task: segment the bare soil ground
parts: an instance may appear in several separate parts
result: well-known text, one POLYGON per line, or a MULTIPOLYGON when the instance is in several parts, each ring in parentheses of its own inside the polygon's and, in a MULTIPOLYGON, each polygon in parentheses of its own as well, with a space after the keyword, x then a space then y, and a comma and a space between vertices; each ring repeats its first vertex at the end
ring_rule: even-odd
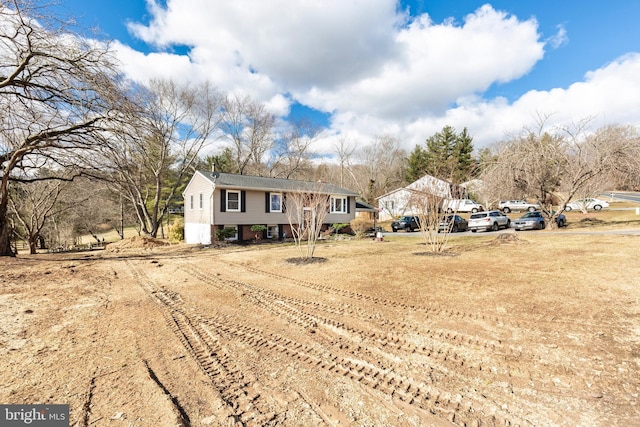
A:
POLYGON ((535 231, 497 240, 495 234, 454 239, 446 255, 433 255, 416 239, 324 243, 316 251, 326 262, 305 264, 286 262, 298 253, 288 244, 216 247, 161 246, 149 240, 128 240, 101 250, 62 254, 43 254, 0 260, 0 403, 65 403, 71 406, 71 426, 450 426, 614 426, 638 425, 640 418, 640 236, 607 236, 549 235, 535 231))

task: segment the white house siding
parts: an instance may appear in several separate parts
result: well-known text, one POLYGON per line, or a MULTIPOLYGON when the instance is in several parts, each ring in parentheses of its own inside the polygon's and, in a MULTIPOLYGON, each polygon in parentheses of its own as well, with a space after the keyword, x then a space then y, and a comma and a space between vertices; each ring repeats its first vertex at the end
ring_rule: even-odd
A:
POLYGON ((426 175, 405 187, 397 189, 378 198, 378 207, 380 210, 379 219, 383 221, 388 220, 404 215, 408 215, 415 214, 410 207, 411 196, 417 192, 427 192, 434 195, 445 198, 451 197, 451 185, 447 182, 429 175, 426 175))
POLYGON ((190 244, 212 244, 212 238, 211 225, 207 224, 189 223, 185 223, 184 233, 185 243, 190 244))
POLYGON ((212 202, 211 198, 213 187, 211 183, 207 178, 197 172, 183 192, 184 198, 185 242, 189 244, 210 244, 212 240, 211 232, 212 202), (201 193, 203 205, 201 209, 199 203, 201 193), (191 196, 193 196, 193 206, 192 208, 190 202, 191 196))
POLYGON ((410 192, 403 188, 401 188, 385 195, 378 199, 379 217, 380 221, 385 221, 407 214, 411 214, 410 210, 408 206, 410 196, 410 192))

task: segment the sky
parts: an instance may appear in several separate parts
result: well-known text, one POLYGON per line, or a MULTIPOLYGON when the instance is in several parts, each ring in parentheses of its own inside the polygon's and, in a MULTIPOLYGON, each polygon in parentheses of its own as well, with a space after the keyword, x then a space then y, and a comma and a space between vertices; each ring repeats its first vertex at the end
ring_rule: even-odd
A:
POLYGON ((116 0, 105 1, 61 0, 56 12, 62 17, 73 17, 80 27, 99 29, 100 37, 111 41, 125 73, 132 79, 143 84, 152 78, 171 78, 181 81, 197 82, 207 80, 223 92, 247 94, 266 105, 278 118, 309 117, 325 128, 314 147, 318 153, 329 153, 340 138, 358 146, 370 144, 375 138, 388 135, 396 137, 408 152, 448 124, 460 132, 466 126, 477 150, 536 126, 542 116, 550 128, 565 128, 589 118, 592 130, 610 124, 640 124, 640 1, 622 0, 585 2, 581 0, 550 0, 440 1, 418 0, 116 0))

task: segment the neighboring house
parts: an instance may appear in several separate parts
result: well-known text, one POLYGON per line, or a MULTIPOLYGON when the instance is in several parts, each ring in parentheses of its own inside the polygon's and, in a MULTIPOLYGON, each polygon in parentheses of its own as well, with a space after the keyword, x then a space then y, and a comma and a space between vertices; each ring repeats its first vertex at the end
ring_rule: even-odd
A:
POLYGON ((378 197, 379 219, 383 221, 393 219, 405 215, 413 215, 419 213, 413 211, 411 204, 411 199, 422 193, 428 193, 439 197, 446 198, 460 197, 464 191, 458 186, 447 181, 441 180, 430 175, 426 175, 405 187, 397 189, 378 197))
POLYGON ((314 182, 203 171, 197 171, 187 185, 183 193, 184 201, 184 230, 185 242, 189 244, 209 244, 214 241, 216 229, 233 228, 237 230, 236 239, 241 241, 253 239, 256 233, 250 230, 253 225, 264 225, 267 229, 262 236, 266 239, 276 239, 286 236, 292 236, 286 212, 286 197, 288 192, 304 192, 326 194, 329 200, 329 212, 325 219, 325 227, 335 223, 348 223, 355 217, 356 193, 331 184, 314 182))

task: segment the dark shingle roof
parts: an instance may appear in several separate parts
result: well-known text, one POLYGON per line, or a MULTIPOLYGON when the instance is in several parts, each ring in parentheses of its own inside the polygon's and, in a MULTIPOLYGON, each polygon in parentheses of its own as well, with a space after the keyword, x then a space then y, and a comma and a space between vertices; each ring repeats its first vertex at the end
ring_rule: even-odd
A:
POLYGON ((354 192, 329 183, 304 181, 281 178, 276 178, 234 174, 205 171, 198 171, 217 186, 221 188, 238 189, 250 189, 274 191, 301 191, 328 194, 350 196, 357 196, 358 194, 354 192))

